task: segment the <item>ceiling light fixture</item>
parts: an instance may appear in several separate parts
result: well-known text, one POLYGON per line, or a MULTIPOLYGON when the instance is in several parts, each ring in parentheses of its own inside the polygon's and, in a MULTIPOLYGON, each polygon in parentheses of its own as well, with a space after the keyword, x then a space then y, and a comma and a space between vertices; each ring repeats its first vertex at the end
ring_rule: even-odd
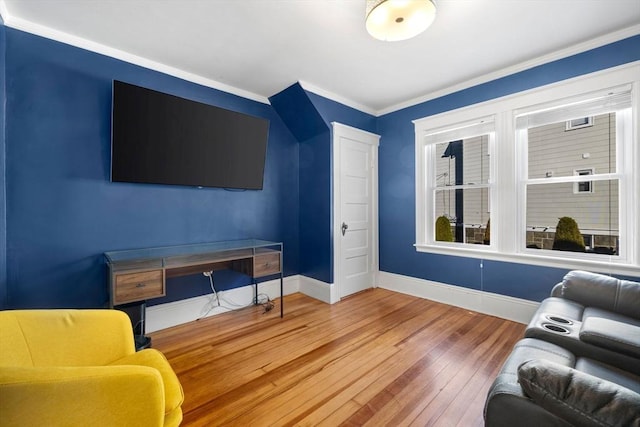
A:
POLYGON ((366 7, 366 28, 370 35, 375 38, 384 41, 396 41, 405 40, 416 36, 426 30, 431 24, 435 18, 436 10, 435 4, 433 0, 367 0, 366 7))

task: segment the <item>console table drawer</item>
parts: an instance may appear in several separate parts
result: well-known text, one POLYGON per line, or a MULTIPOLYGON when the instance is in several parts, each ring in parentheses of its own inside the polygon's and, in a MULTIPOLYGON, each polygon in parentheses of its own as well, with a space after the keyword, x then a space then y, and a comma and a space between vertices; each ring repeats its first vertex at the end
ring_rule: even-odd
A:
POLYGON ((260 277, 279 273, 281 270, 280 260, 281 252, 267 254, 257 255, 254 258, 254 266, 253 277, 260 277))
POLYGON ((123 274, 117 274, 114 279, 114 305, 154 298, 164 296, 165 292, 163 276, 163 270, 155 270, 151 271, 123 274))

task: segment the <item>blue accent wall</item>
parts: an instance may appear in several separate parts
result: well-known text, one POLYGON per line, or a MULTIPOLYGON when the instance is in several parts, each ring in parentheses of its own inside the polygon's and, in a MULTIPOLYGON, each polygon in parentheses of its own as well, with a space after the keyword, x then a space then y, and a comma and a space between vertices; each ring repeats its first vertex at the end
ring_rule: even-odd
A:
MULTIPOLYGON (((108 57, 12 29, 6 28, 6 172, 7 222, 6 226, 8 301, 9 307, 101 307, 107 302, 106 269, 102 255, 103 251, 234 239, 259 238, 284 242, 284 266, 286 275, 298 273, 299 255, 297 222, 298 218, 298 143, 271 106, 205 87, 108 57), (271 120, 263 191, 227 191, 223 189, 139 184, 111 183, 109 179, 110 162, 111 88, 114 79, 271 120)), ((209 293, 207 278, 200 275, 180 279, 172 289, 171 300, 209 293)), ((231 278, 222 287, 242 285, 231 278)))
POLYGON ((415 140, 413 120, 452 110, 589 73, 640 60, 640 36, 635 36, 608 45, 555 61, 387 114, 378 118, 378 131, 381 136, 379 156, 379 208, 380 270, 388 272, 531 300, 539 301, 548 296, 553 285, 561 280, 567 269, 545 267, 423 253, 415 251, 415 140))
POLYGON ((299 246, 302 256, 300 260, 299 269, 300 273, 320 281, 330 282, 332 278, 332 261, 330 241, 331 230, 330 219, 330 186, 329 129, 301 86, 296 83, 270 98, 270 103, 287 125, 299 144, 298 175, 300 188, 299 199, 299 216, 295 225, 299 228, 299 246))

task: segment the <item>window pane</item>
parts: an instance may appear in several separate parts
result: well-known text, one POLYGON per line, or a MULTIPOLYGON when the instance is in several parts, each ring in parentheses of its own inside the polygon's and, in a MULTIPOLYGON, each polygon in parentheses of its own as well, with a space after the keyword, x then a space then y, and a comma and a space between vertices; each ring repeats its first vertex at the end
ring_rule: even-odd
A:
MULTIPOLYGON (((439 189, 435 191, 435 195, 436 217, 444 216, 449 220, 452 238, 454 242, 462 243, 477 244, 489 243, 489 235, 485 233, 488 221, 490 217, 488 199, 489 201, 489 191, 486 187, 476 189, 439 189)), ((438 234, 436 229, 436 240, 447 240, 443 238, 438 239, 438 234)))
MULTIPOLYGON (((527 212, 526 216, 527 238, 526 247, 544 249, 553 249, 560 218, 567 217, 572 218, 577 225, 585 246, 585 251, 606 254, 618 253, 618 241, 619 237, 618 216, 619 197, 617 180, 591 181, 593 193, 574 193, 574 183, 567 183, 532 185, 527 186, 527 212)), ((563 250, 573 250, 575 249, 559 249, 563 250)), ((556 243, 557 249, 560 244, 556 243)), ((580 251, 577 247, 575 251, 580 251)))
POLYGON ((436 186, 441 187, 453 185, 461 185, 484 184, 488 183, 489 177, 489 160, 488 147, 489 135, 483 135, 469 138, 462 140, 436 144, 436 186))
POLYGON ((594 117, 593 126, 575 128, 568 130, 566 121, 551 124, 528 129, 528 171, 530 179, 550 177, 572 176, 578 170, 593 169, 595 174, 615 173, 616 135, 616 113, 610 113, 594 117))

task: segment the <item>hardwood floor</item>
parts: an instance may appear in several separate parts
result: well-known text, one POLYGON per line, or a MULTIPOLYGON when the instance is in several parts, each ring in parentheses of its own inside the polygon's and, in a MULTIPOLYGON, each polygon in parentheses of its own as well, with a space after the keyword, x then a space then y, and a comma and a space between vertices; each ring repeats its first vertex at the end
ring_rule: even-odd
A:
POLYGON ((524 334, 524 325, 426 300, 381 289, 373 289, 329 305, 300 294, 286 295, 284 320, 279 317, 279 308, 263 314, 262 307, 253 307, 204 319, 151 334, 154 347, 164 352, 182 383, 185 394, 183 426, 363 426, 483 426, 482 412, 487 391, 513 345, 524 334))

